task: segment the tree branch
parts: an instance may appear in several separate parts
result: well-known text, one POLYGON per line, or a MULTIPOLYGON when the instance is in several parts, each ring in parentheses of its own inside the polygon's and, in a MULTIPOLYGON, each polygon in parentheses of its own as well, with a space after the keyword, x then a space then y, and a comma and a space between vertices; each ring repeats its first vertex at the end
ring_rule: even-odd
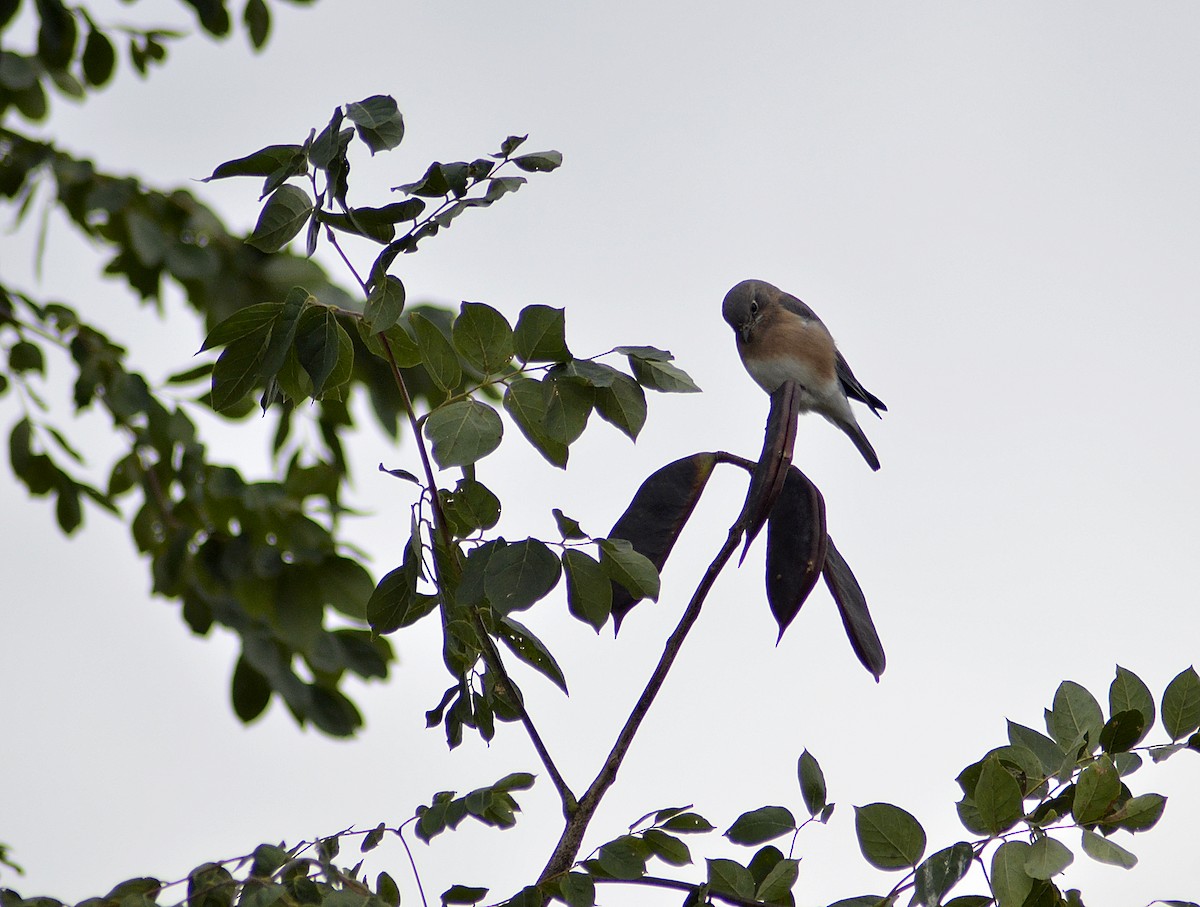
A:
POLYGON ((620 732, 602 768, 581 800, 577 811, 569 817, 563 832, 539 879, 539 884, 567 870, 576 860, 585 832, 603 797, 612 784, 639 728, 655 699, 688 633, 698 618, 703 604, 717 577, 736 549, 744 530, 744 518, 740 517, 729 530, 727 539, 701 579, 676 628, 666 642, 663 652, 641 695, 620 732))
MULTIPOLYGON (((499 651, 487 630, 477 608, 469 608, 484 661, 499 677, 519 714, 520 720, 539 758, 554 784, 563 806, 564 816, 572 816, 578 805, 577 800, 556 765, 529 715, 518 687, 512 681, 505 668, 499 651)), ((379 338, 404 404, 405 411, 415 438, 430 494, 435 528, 440 543, 445 551, 451 551, 453 540, 442 506, 428 452, 421 436, 420 429, 410 395, 387 338, 381 333, 379 338)), ((443 590, 447 588, 442 569, 442 560, 435 553, 433 563, 439 589, 443 590)))

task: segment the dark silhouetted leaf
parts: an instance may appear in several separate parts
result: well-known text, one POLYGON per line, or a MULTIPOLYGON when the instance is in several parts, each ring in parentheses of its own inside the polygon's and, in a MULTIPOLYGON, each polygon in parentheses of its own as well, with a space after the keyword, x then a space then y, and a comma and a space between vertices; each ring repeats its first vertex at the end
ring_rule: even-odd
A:
POLYGON ((625 375, 614 370, 616 376, 608 385, 595 385, 594 406, 599 416, 625 433, 631 440, 635 440, 646 422, 647 410, 645 395, 641 387, 637 382, 625 375))
POLYGON ((394 99, 385 95, 376 95, 357 102, 346 105, 346 117, 356 125, 359 137, 368 147, 372 154, 397 147, 402 141, 404 134, 403 118, 394 99))
POLYGON ((279 251, 301 230, 313 211, 313 203, 305 191, 286 183, 274 191, 268 199, 251 234, 245 242, 263 252, 271 253, 279 251))
POLYGON ((370 328, 372 334, 377 334, 395 325, 403 311, 405 299, 405 288, 400 279, 390 275, 385 275, 384 279, 374 284, 368 297, 364 312, 364 318, 370 328))
POLYGON ((520 312, 514 334, 515 353, 523 362, 566 362, 572 358, 565 341, 565 323, 564 310, 542 305, 529 305, 520 312))
POLYGON ((548 678, 565 693, 569 693, 564 674, 547 647, 526 627, 509 616, 505 616, 501 619, 497 629, 497 635, 517 657, 534 668, 548 678))
POLYGON ((779 639, 795 617, 820 577, 825 563, 827 544, 823 498, 818 489, 793 465, 787 471, 782 490, 776 500, 768 522, 766 564, 766 588, 769 605, 779 627, 779 639))
POLYGON ((512 162, 520 169, 527 172, 550 172, 562 165, 562 154, 556 150, 536 153, 531 153, 512 158, 512 162))
POLYGON ((597 561, 585 553, 576 549, 570 549, 564 553, 562 558, 567 578, 567 598, 569 611, 574 617, 589 624, 598 632, 607 621, 611 610, 613 584, 608 575, 597 561))
POLYGON ((766 806, 742 814, 724 834, 733 843, 743 845, 752 846, 764 843, 796 829, 796 822, 794 816, 788 809, 778 806, 766 806))
MULTIPOLYGON (((634 550, 643 555, 653 564, 657 571, 661 571, 684 525, 695 507, 716 462, 715 454, 699 453, 680 459, 659 469, 642 483, 630 504, 608 535, 608 539, 627 539, 632 545, 634 550)), ((614 585, 612 603, 614 622, 617 630, 628 611, 640 600, 622 586, 614 585)))
POLYGON ((116 56, 112 41, 99 29, 91 28, 88 33, 82 58, 83 75, 90 86, 97 87, 104 85, 111 77, 115 67, 116 56))
POLYGON ((827 538, 827 547, 823 572, 824 579, 838 607, 847 636, 856 655, 862 664, 878 679, 884 671, 886 664, 885 654, 868 609, 865 597, 849 566, 835 546, 832 538, 827 538))
POLYGON ((826 804, 827 791, 824 776, 818 761, 805 749, 798 761, 797 772, 803 800, 806 808, 811 816, 815 816, 823 810, 826 804))
POLYGON ((1114 714, 1100 731, 1099 744, 1106 753, 1113 754, 1129 751, 1145 734, 1145 715, 1136 709, 1129 709, 1114 714))

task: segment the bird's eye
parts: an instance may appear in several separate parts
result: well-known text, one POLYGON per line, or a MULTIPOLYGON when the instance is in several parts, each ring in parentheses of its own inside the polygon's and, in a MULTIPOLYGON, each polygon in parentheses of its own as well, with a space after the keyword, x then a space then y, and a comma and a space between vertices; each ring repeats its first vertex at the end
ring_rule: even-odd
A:
POLYGON ((757 315, 759 310, 759 306, 757 302, 752 300, 750 304, 750 312, 752 316, 757 315))

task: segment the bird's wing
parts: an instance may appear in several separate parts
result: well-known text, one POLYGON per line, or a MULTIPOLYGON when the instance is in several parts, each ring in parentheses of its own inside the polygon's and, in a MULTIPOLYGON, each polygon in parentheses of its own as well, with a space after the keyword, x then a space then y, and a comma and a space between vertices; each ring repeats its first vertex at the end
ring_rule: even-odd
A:
POLYGON ((865 389, 854 375, 850 367, 839 350, 836 357, 836 373, 847 397, 863 402, 879 417, 882 411, 887 411, 886 405, 878 398, 865 389))
POLYGON ((779 291, 779 303, 785 308, 801 317, 822 323, 814 311, 802 301, 796 297, 783 291, 779 291))

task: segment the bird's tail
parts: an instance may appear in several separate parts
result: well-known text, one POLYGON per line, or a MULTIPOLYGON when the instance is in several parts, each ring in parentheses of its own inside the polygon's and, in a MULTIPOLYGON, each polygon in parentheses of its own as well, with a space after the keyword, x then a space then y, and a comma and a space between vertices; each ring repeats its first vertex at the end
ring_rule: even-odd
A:
POLYGON ((855 421, 839 422, 834 423, 850 438, 866 461, 873 470, 878 471, 881 465, 876 453, 860 426, 855 421))

